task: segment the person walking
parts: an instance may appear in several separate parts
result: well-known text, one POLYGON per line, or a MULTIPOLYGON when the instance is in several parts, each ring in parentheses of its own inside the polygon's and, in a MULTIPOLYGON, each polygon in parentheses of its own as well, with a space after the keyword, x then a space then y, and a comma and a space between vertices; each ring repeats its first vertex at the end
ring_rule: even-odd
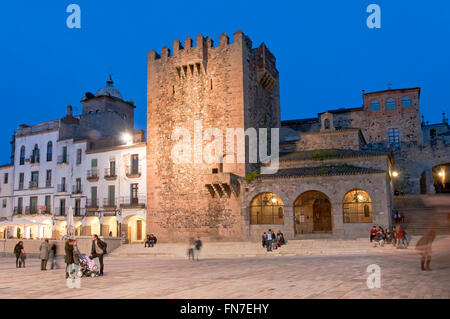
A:
POLYGON ((399 246, 402 245, 403 240, 404 236, 404 232, 400 225, 397 225, 395 233, 397 248, 398 249, 402 248, 399 246))
POLYGON ((20 241, 15 245, 14 250, 14 254, 16 257, 16 268, 21 268, 21 265, 19 261, 20 255, 23 248, 23 243, 24 242, 20 241))
POLYGON ((267 238, 266 243, 267 252, 271 252, 272 250, 272 241, 273 243, 272 233, 271 229, 269 229, 267 234, 267 238))
POLYGON ((188 258, 190 261, 191 257, 194 262, 194 251, 195 241, 194 237, 190 237, 188 241, 188 247, 187 252, 188 258))
POLYGON ((419 240, 416 245, 416 251, 421 257, 421 270, 423 271, 428 270, 426 271, 431 271, 430 265, 431 261, 432 249, 432 244, 436 237, 436 233, 434 230, 430 230, 426 235, 419 239, 419 240))
POLYGON ((267 239, 267 235, 265 231, 262 236, 262 247, 265 248, 267 239))
POLYGON ((26 255, 25 249, 24 248, 22 244, 22 248, 19 256, 19 268, 23 267, 24 269, 25 267, 25 261, 27 256, 26 255))
POLYGON ((73 256, 73 252, 72 239, 68 239, 65 243, 65 249, 64 247, 65 253, 66 272, 66 280, 69 276, 69 266, 73 264, 74 263, 73 256))
POLYGON ((104 255, 108 252, 106 250, 107 248, 107 244, 103 241, 95 234, 92 238, 91 259, 98 257, 100 266, 100 272, 99 276, 103 276, 104 265, 103 260, 104 255))
POLYGON ((58 269, 57 260, 56 262, 57 254, 57 247, 55 243, 53 243, 50 247, 49 259, 51 263, 51 269, 58 269))
POLYGON ((194 250, 194 254, 197 260, 198 261, 199 261, 199 257, 200 251, 202 247, 202 242, 200 238, 201 237, 197 237, 197 240, 195 241, 194 250))
POLYGON ((47 262, 49 258, 49 254, 50 248, 49 241, 50 240, 46 239, 41 243, 40 247, 40 251, 41 267, 41 271, 46 271, 47 262))

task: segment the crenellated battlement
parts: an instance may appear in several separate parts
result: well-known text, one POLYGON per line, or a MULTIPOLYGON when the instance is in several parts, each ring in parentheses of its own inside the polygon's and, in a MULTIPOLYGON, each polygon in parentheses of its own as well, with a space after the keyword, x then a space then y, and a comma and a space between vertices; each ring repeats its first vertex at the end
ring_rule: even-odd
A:
POLYGON ((226 33, 222 33, 219 37, 219 43, 216 47, 213 40, 209 36, 205 37, 200 33, 195 39, 195 44, 191 37, 187 36, 184 41, 184 46, 178 38, 173 43, 173 47, 172 51, 166 46, 162 48, 160 54, 154 49, 151 50, 148 55, 149 61, 152 61, 172 57, 194 55, 207 53, 207 49, 221 48, 238 43, 245 45, 248 49, 252 50, 252 42, 240 29, 233 34, 232 42, 226 33))

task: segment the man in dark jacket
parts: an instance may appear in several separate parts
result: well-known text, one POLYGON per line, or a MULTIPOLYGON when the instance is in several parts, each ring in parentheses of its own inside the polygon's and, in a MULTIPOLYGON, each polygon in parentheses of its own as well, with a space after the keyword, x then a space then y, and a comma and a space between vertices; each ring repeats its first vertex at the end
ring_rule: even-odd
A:
POLYGON ((14 253, 16 257, 16 268, 20 268, 21 264, 20 266, 19 260, 21 252, 23 248, 23 243, 24 242, 20 241, 15 245, 14 249, 14 253))
POLYGON ((100 272, 99 276, 103 276, 103 271, 104 267, 103 260, 103 255, 107 253, 106 248, 107 248, 107 244, 101 240, 98 236, 99 235, 94 235, 92 239, 93 239, 92 243, 91 254, 90 258, 92 259, 98 257, 100 266, 100 272))

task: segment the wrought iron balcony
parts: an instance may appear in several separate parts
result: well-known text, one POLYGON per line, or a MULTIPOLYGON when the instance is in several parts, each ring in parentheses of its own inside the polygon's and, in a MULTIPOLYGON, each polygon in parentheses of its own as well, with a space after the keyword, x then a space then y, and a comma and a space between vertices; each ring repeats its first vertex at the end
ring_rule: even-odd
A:
POLYGON ((25 213, 26 215, 37 214, 39 213, 39 210, 37 206, 27 206, 25 209, 25 213))
POLYGON ((105 169, 104 179, 105 178, 107 180, 113 180, 117 178, 116 171, 116 169, 112 169, 109 168, 105 169))
POLYGON ((98 204, 98 199, 87 199, 86 202, 86 210, 89 211, 97 211, 99 207, 98 204))
POLYGON ((92 169, 87 171, 87 180, 90 181, 97 181, 99 178, 99 170, 97 169, 92 169))
POLYGON ((30 181, 29 184, 29 189, 37 189, 38 187, 38 181, 30 181))
POLYGON ((32 155, 29 160, 30 160, 30 164, 39 164, 40 162, 40 156, 38 155, 32 155))
POLYGON ((106 210, 115 210, 117 207, 117 199, 115 198, 104 198, 103 201, 103 208, 106 210))
POLYGON ((120 198, 120 207, 126 209, 136 209, 145 208, 146 206, 146 196, 142 194, 136 197, 126 196, 120 198))
POLYGON ((46 180, 46 187, 49 188, 51 187, 51 180, 46 180))
POLYGON ((24 182, 19 182, 18 189, 19 190, 23 190, 24 188, 24 182))
POLYGON ((83 194, 82 193, 82 186, 80 185, 73 185, 72 190, 72 194, 77 195, 83 194))
POLYGON ((141 166, 135 167, 137 166, 127 166, 126 169, 126 176, 129 178, 139 178, 141 175, 141 166))
POLYGON ((22 215, 24 212, 24 207, 22 206, 16 206, 18 207, 14 207, 14 211, 13 214, 16 215, 22 215))
POLYGON ((59 206, 61 207, 57 207, 54 212, 55 216, 65 216, 67 215, 67 211, 68 211, 67 207, 63 207, 59 206))
POLYGON ((66 164, 70 163, 68 161, 68 156, 65 156, 61 155, 59 156, 58 156, 57 160, 57 164, 66 164))
POLYGON ((65 193, 67 191, 66 184, 58 184, 57 188, 57 192, 61 193, 65 193))

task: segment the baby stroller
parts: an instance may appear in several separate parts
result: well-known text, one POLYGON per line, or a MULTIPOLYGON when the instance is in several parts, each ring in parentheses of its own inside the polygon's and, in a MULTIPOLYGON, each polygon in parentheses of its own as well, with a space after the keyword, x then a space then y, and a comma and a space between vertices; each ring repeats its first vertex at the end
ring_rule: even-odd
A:
POLYGON ((97 264, 85 254, 80 254, 79 258, 80 262, 80 270, 83 276, 88 277, 95 277, 99 275, 99 269, 97 264))

